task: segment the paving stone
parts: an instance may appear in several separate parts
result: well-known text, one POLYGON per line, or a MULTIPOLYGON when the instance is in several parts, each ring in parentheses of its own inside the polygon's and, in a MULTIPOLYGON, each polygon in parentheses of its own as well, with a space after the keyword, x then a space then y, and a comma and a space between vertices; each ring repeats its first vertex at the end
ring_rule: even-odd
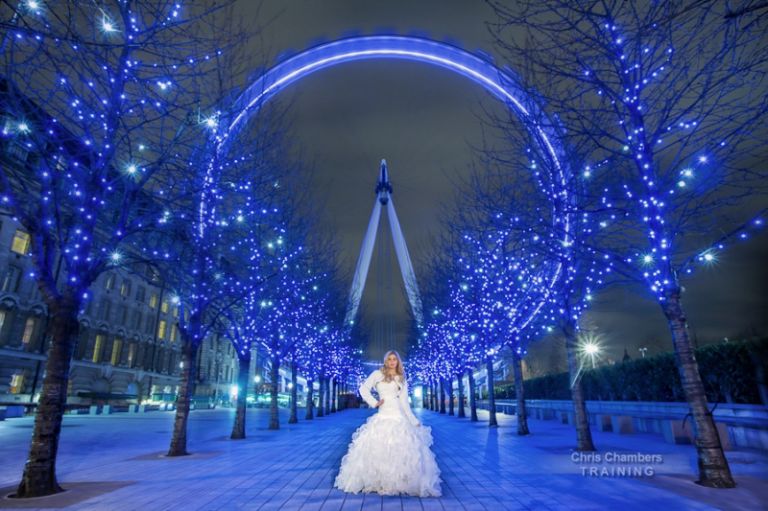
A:
MULTIPOLYGON (((608 466, 571 460, 575 434, 571 427, 556 421, 530 420, 531 436, 518 437, 514 417, 499 415, 499 428, 488 428, 485 424, 420 410, 415 413, 433 429, 435 451, 443 480, 442 498, 384 497, 374 494, 346 494, 331 487, 352 434, 372 412, 365 410, 347 410, 289 426, 283 410, 281 430, 267 430, 268 410, 249 409, 246 440, 231 441, 227 438, 235 412, 221 409, 193 411, 189 424, 188 457, 165 458, 173 418, 172 412, 154 412, 140 415, 68 416, 64 419, 58 464, 59 483, 73 491, 41 501, 0 500, 0 508, 48 509, 108 511, 319 510, 433 511, 603 509, 763 509, 768 498, 768 455, 752 451, 729 451, 728 455, 739 487, 733 490, 715 490, 695 485, 695 449, 691 446, 667 444, 662 437, 644 433, 624 434, 594 431, 593 436, 600 451, 661 454, 664 460, 650 477, 584 476, 581 468, 608 466), (65 500, 90 485, 94 491, 77 502, 65 500)), ((31 431, 31 417, 0 421, 0 487, 13 492, 21 474, 31 431)))

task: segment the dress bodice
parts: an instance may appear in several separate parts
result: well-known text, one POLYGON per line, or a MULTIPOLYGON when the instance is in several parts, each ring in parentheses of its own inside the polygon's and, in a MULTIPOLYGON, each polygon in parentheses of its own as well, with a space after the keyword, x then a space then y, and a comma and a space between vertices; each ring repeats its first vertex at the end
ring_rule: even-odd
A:
POLYGON ((391 381, 381 380, 375 386, 376 390, 382 400, 388 398, 393 399, 399 397, 399 394, 403 388, 404 384, 395 381, 391 381))
POLYGON ((382 380, 376 384, 375 388, 379 398, 384 400, 384 402, 379 408, 379 413, 396 414, 401 413, 400 406, 400 393, 404 388, 404 384, 394 381, 388 381, 382 380))
POLYGON ((408 386, 406 381, 397 381, 399 380, 386 381, 383 374, 380 370, 376 370, 370 375, 360 387, 359 391, 361 395, 371 408, 375 408, 379 400, 384 400, 383 404, 378 407, 378 413, 391 417, 399 417, 405 419, 413 425, 419 425, 420 423, 411 410, 408 398, 408 386), (377 400, 372 394, 373 389, 379 395, 377 400))

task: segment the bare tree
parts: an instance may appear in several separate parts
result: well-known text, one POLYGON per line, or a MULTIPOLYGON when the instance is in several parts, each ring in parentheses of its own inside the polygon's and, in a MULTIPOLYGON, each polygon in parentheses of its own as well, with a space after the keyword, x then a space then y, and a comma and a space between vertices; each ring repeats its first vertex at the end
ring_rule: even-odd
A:
POLYGON ((580 213, 597 237, 587 242, 605 267, 630 280, 645 284, 668 320, 680 376, 695 425, 700 485, 725 488, 735 486, 709 409, 694 354, 683 304, 683 280, 698 265, 713 263, 729 241, 747 237, 751 228, 762 224, 756 217, 767 181, 757 162, 765 158, 763 122, 768 105, 765 92, 767 51, 762 39, 764 30, 748 11, 731 18, 725 3, 704 1, 687 4, 671 2, 649 3, 597 0, 582 2, 518 2, 513 6, 491 1, 499 20, 490 27, 509 63, 522 69, 526 87, 535 88, 564 128, 561 142, 582 177, 582 184, 572 187, 587 206, 580 213))
POLYGON ((31 255, 36 268, 34 276, 48 309, 51 344, 29 454, 16 496, 33 497, 59 492, 55 467, 72 352, 78 333, 78 315, 88 297, 88 289, 105 269, 142 260, 149 263, 166 255, 149 253, 130 245, 139 234, 159 224, 162 208, 173 208, 178 196, 172 176, 203 131, 196 118, 200 86, 211 68, 202 64, 227 43, 212 37, 214 20, 226 2, 214 6, 191 3, 181 11, 175 2, 134 0, 107 3, 97 10, 85 2, 2 2, 2 102, 6 121, 3 133, 35 156, 21 173, 4 169, 0 183, 3 205, 18 219, 31 237, 31 255), (58 279, 55 270, 59 259, 62 263, 58 279))

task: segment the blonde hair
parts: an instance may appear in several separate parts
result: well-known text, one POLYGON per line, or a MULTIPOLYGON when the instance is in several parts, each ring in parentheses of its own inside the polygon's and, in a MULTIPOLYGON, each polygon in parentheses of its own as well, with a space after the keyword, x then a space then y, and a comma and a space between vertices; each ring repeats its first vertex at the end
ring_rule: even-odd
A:
POLYGON ((395 375, 400 382, 405 382, 405 377, 404 368, 402 360, 398 352, 394 350, 389 350, 385 355, 383 359, 383 364, 380 370, 384 375, 386 381, 392 381, 394 378, 388 374, 386 362, 390 355, 394 355, 397 359, 398 363, 395 369, 395 375))

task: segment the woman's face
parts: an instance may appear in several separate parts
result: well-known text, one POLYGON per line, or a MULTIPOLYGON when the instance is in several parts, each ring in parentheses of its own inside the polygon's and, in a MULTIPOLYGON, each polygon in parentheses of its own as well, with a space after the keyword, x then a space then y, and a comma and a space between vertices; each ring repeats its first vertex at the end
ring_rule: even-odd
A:
POLYGON ((396 369, 398 364, 398 360, 396 356, 394 354, 391 354, 387 357, 386 362, 386 366, 387 368, 392 370, 396 369))

